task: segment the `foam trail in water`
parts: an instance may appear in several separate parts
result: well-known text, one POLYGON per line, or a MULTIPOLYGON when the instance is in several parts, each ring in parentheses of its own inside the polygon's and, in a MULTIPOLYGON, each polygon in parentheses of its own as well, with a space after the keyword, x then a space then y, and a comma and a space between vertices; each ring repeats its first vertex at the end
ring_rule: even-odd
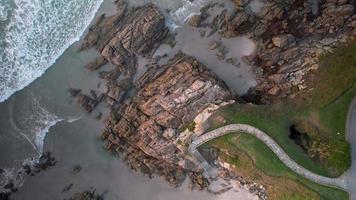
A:
MULTIPOLYGON (((13 115, 15 106, 14 101, 11 101, 10 112, 10 122, 15 131, 22 137, 28 142, 30 143, 34 150, 36 154, 31 154, 30 157, 22 161, 18 161, 14 163, 12 167, 1 169, 5 171, 0 174, 0 193, 8 191, 3 187, 11 181, 17 188, 22 186, 25 180, 26 175, 25 170, 22 166, 33 166, 37 164, 41 155, 42 155, 45 138, 50 129, 56 125, 60 122, 65 121, 41 105, 39 100, 34 96, 36 95, 31 94, 29 100, 29 104, 23 106, 27 108, 32 112, 24 112, 23 115, 17 117, 13 115)), ((83 116, 77 117, 69 117, 65 122, 72 123, 82 118, 83 116)))
POLYGON ((186 0, 186 1, 183 6, 171 14, 173 20, 177 23, 182 25, 183 24, 191 17, 194 15, 199 14, 200 14, 200 9, 205 6, 208 2, 208 0, 195 0, 192 2, 188 0, 186 0))
MULTIPOLYGON (((95 15, 103 0, 30 0, 14 0, 16 7, 12 12, 9 22, 4 31, 4 37, 0 44, 0 102, 4 101, 15 92, 22 89, 44 73, 47 68, 51 66, 60 55, 73 43, 78 40, 95 15)), ((7 17, 3 13, 1 17, 7 17)))

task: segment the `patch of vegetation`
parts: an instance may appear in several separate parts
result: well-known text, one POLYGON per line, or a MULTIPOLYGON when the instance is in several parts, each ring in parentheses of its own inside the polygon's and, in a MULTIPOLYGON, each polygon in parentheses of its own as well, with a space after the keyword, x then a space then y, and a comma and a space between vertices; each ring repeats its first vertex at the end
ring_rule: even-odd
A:
MULTIPOLYGON (((347 170, 351 166, 350 146, 345 140, 345 126, 348 108, 356 94, 356 42, 352 42, 347 46, 341 47, 332 54, 322 58, 321 66, 318 71, 309 73, 307 84, 310 89, 304 93, 300 93, 292 99, 286 99, 280 100, 271 105, 234 104, 221 109, 215 117, 224 117, 226 120, 226 124, 237 123, 244 123, 252 125, 266 132, 285 150, 287 154, 304 167, 316 173, 326 176, 334 177, 339 176, 347 170), (309 138, 307 149, 303 148, 290 139, 290 126, 297 125, 298 129, 309 138)), ((223 125, 221 124, 215 124, 215 127, 223 125)))
POLYGON ((219 156, 225 161, 235 166, 235 172, 249 180, 267 186, 268 199, 279 200, 348 200, 348 193, 338 189, 317 184, 302 177, 292 171, 280 161, 276 155, 262 142, 253 136, 246 134, 240 133, 238 134, 230 134, 219 138, 206 144, 202 148, 214 147, 220 150, 219 156))
POLYGON ((180 129, 179 127, 179 132, 182 132, 186 130, 187 128, 190 132, 194 132, 195 127, 196 125, 195 121, 192 121, 191 123, 183 125, 180 129))

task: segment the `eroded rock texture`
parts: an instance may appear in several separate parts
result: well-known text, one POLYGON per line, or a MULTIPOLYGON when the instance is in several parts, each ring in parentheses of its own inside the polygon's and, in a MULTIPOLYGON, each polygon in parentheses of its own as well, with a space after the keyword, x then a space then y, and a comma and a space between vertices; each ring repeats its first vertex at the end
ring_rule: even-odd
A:
POLYGON ((185 127, 191 123, 196 115, 212 103, 220 103, 231 98, 231 93, 223 83, 209 70, 195 59, 179 52, 166 66, 158 67, 151 67, 139 80, 137 93, 125 107, 115 113, 113 118, 110 121, 107 129, 104 133, 104 138, 108 140, 108 148, 114 151, 118 151, 123 152, 132 168, 139 170, 147 174, 157 174, 164 177, 174 185, 178 185, 182 180, 184 170, 191 170, 196 171, 198 169, 186 153, 191 134, 185 132, 181 132, 185 127))
POLYGON ((302 91, 306 88, 305 81, 305 76, 309 71, 318 69, 319 57, 323 54, 330 52, 341 43, 346 43, 350 36, 356 35, 356 17, 355 0, 328 0, 316 1, 317 6, 307 0, 268 0, 260 13, 253 13, 247 7, 250 0, 233 0, 237 9, 234 13, 223 12, 215 18, 211 26, 213 31, 217 31, 226 37, 247 36, 255 41, 257 47, 255 53, 244 60, 256 68, 260 82, 254 90, 255 94, 261 94, 258 100, 262 103, 268 103, 276 97, 293 97, 296 92, 302 91))
POLYGON ((84 39, 79 50, 85 50, 94 47, 99 51, 101 57, 96 58, 85 66, 90 71, 96 71, 109 62, 114 65, 114 68, 108 71, 99 71, 99 77, 105 80, 105 87, 97 96, 101 96, 100 101, 95 98, 91 98, 87 95, 71 95, 77 97, 78 101, 86 111, 92 112, 99 103, 104 99, 111 106, 116 105, 122 101, 132 85, 132 80, 136 71, 137 63, 137 56, 150 57, 155 50, 165 39, 169 31, 165 24, 165 20, 164 16, 158 8, 152 4, 146 4, 145 6, 129 9, 125 0, 115 0, 117 7, 117 13, 108 17, 104 15, 100 16, 94 25, 89 28, 89 32, 84 39), (117 80, 122 76, 123 80, 117 80))
POLYGON ((164 16, 158 8, 152 4, 148 4, 144 6, 128 10, 126 1, 118 1, 117 4, 118 5, 117 14, 109 17, 102 15, 92 27, 90 27, 89 32, 85 38, 79 50, 83 50, 95 46, 104 58, 124 71, 132 75, 135 71, 136 59, 136 55, 146 56, 150 55, 162 42, 166 37, 169 31, 165 24, 165 20, 164 16))

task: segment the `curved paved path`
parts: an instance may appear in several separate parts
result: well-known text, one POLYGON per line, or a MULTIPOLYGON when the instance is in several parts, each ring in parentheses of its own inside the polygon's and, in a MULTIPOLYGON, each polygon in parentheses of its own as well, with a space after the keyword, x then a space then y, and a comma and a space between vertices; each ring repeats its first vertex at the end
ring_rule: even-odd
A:
POLYGON ((352 103, 349 110, 348 116, 346 129, 347 137, 348 142, 351 144, 352 151, 351 156, 352 154, 352 165, 351 167, 346 174, 346 178, 348 187, 349 187, 350 199, 352 200, 356 200, 356 149, 356 98, 355 98, 352 103))
POLYGON ((330 178, 318 175, 308 170, 301 166, 288 156, 280 146, 269 136, 264 132, 252 126, 245 124, 232 124, 214 130, 194 139, 193 140, 188 149, 191 154, 195 157, 197 161, 201 163, 201 166, 204 170, 206 176, 211 177, 216 177, 216 168, 210 166, 207 162, 201 155, 197 149, 199 146, 209 141, 229 133, 239 132, 243 132, 254 136, 266 144, 277 156, 285 165, 298 174, 308 179, 320 184, 332 186, 340 188, 346 190, 348 189, 346 181, 343 177, 337 178, 330 178))

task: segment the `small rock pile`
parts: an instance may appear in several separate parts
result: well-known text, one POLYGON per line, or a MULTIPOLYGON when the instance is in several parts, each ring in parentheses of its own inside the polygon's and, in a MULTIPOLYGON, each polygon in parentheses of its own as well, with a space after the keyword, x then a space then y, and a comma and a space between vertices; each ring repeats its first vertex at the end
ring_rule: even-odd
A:
POLYGON ((95 191, 97 190, 91 190, 93 191, 88 190, 87 191, 79 192, 74 194, 72 198, 71 196, 69 199, 66 200, 104 200, 104 196, 103 194, 99 194, 95 191))
MULTIPOLYGON (((41 156, 38 161, 33 165, 27 164, 23 165, 22 169, 17 172, 17 178, 22 177, 26 175, 34 176, 42 171, 46 170, 52 167, 56 164, 55 158, 52 156, 50 152, 46 152, 41 155, 41 156)), ((10 180, 1 187, 0 188, 0 200, 6 200, 10 199, 11 193, 17 192, 19 186, 20 188, 21 184, 22 183, 18 183, 18 181, 14 180, 10 180)), ((1 168, 0 171, 0 178, 2 173, 4 173, 4 172, 1 168)))

